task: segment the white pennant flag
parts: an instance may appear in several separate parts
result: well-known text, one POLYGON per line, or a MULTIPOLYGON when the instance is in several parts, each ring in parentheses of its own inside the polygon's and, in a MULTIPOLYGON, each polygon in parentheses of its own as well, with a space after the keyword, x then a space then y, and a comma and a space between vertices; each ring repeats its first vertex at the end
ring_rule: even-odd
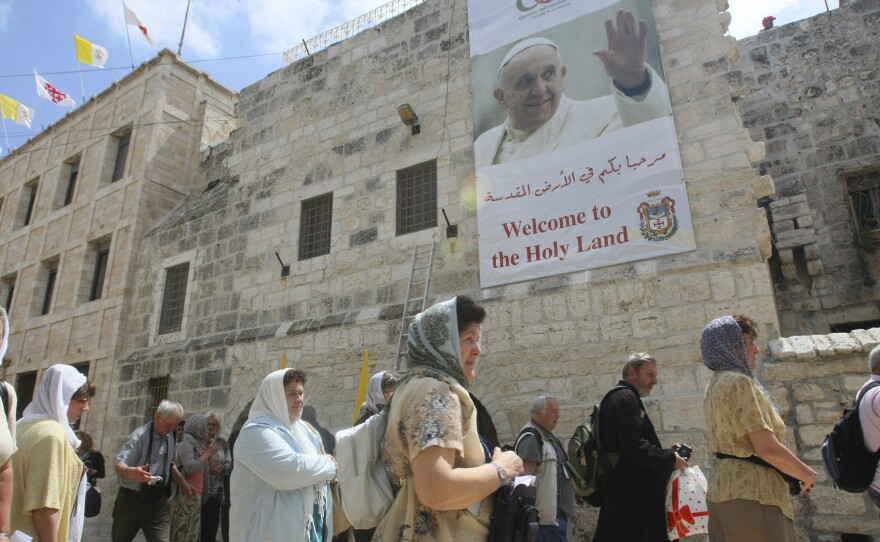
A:
POLYGON ((149 34, 147 27, 141 21, 135 13, 127 7, 127 6, 123 1, 123 5, 125 14, 126 24, 137 26, 145 38, 151 46, 155 47, 155 43, 149 34))

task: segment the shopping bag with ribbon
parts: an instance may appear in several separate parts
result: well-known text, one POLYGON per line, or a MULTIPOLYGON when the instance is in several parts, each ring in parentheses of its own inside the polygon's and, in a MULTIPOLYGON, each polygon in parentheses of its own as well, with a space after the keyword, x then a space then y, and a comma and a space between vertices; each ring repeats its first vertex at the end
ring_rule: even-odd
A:
POLYGON ((708 514, 706 497, 707 480, 698 466, 693 466, 682 471, 677 469, 673 472, 667 487, 666 501, 667 523, 667 532, 669 540, 674 540, 696 534, 708 533, 708 514))

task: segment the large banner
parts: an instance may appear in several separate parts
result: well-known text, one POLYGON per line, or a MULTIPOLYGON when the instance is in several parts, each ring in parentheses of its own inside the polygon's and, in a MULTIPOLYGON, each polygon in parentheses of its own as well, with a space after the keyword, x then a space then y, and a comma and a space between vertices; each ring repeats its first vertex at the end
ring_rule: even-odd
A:
POLYGON ((471 49, 481 286, 486 287, 694 250, 695 243, 669 97, 662 68, 650 0, 468 0, 471 49))

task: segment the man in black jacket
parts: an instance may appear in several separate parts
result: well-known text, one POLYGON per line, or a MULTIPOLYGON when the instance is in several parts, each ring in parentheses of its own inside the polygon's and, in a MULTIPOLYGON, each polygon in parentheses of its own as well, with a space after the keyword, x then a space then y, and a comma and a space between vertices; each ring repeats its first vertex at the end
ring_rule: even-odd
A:
POLYGON ((614 470, 603 482, 603 494, 597 529, 593 541, 598 542, 665 542, 667 538, 665 514, 665 491, 670 475, 675 468, 687 468, 687 462, 677 454, 678 444, 669 449, 662 448, 653 425, 646 412, 641 398, 649 395, 657 382, 658 371, 656 359, 648 353, 634 353, 623 367, 623 378, 615 389, 607 394, 600 411, 599 430, 604 450, 619 454, 619 460, 614 470))

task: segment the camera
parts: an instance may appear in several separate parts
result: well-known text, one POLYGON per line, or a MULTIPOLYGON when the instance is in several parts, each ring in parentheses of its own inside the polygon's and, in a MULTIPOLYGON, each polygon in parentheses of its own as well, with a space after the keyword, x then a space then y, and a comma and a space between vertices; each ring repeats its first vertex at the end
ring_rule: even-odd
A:
POLYGON ((151 480, 145 484, 152 486, 159 484, 161 484, 163 480, 163 476, 151 476, 151 480))
POLYGON ((686 460, 690 457, 693 451, 692 447, 686 444, 681 444, 677 452, 679 456, 686 460))

